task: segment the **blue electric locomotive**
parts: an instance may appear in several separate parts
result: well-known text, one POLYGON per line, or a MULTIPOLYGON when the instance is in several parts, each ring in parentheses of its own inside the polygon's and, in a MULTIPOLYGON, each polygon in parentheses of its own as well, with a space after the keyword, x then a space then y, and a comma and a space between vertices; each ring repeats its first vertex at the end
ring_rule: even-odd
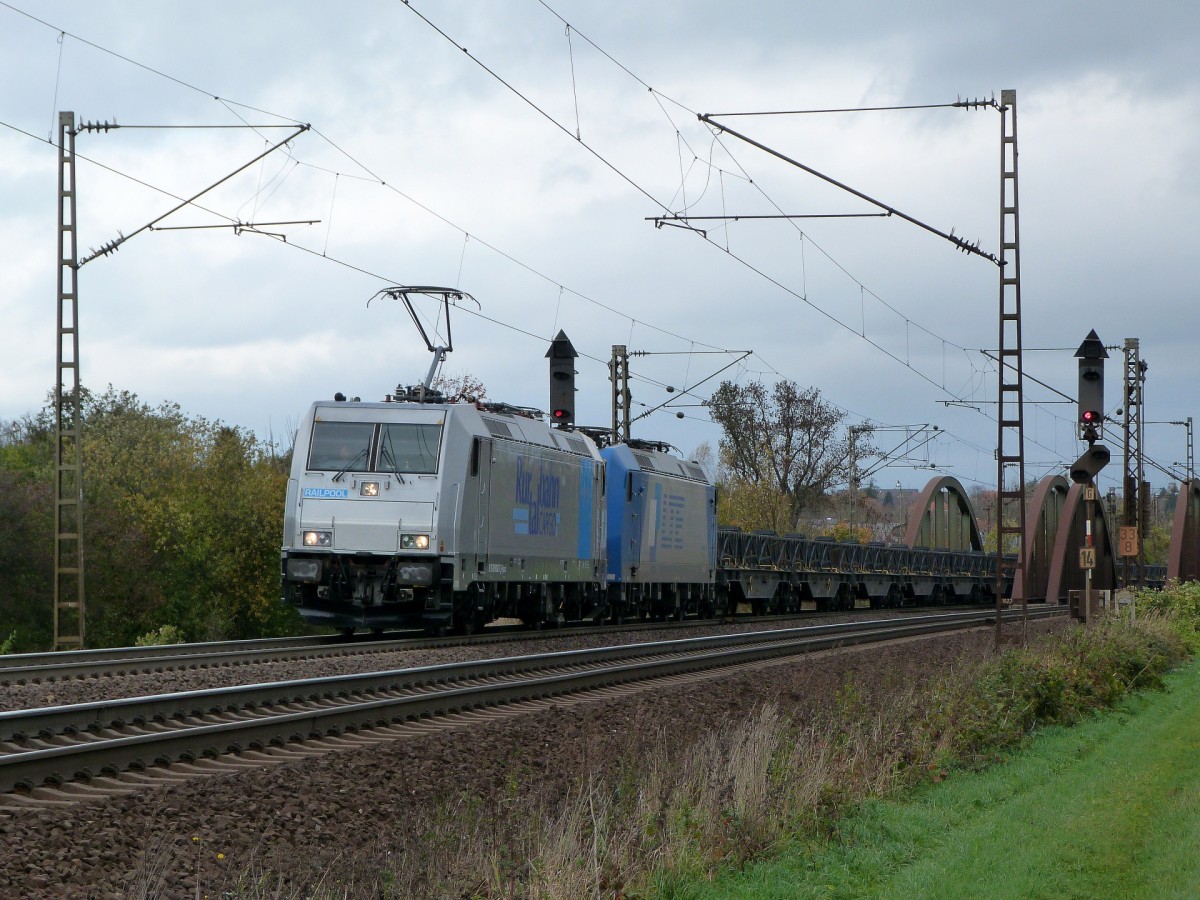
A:
POLYGON ((716 491, 699 466, 671 454, 668 445, 634 439, 628 443, 604 447, 601 452, 607 467, 607 576, 609 612, 615 617, 639 616, 680 618, 689 614, 711 616, 717 608, 716 585, 716 491))

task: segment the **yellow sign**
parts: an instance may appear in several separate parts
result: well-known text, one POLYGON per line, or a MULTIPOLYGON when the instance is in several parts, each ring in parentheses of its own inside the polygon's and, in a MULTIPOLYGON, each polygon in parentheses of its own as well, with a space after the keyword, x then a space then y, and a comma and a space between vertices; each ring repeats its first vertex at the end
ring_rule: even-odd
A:
POLYGON ((1138 528, 1135 526, 1121 526, 1119 529, 1119 555, 1123 557, 1134 557, 1139 555, 1139 543, 1138 528))
POLYGON ((1094 569, 1096 566, 1096 552, 1095 548, 1089 547, 1080 548, 1079 563, 1080 569, 1094 569))

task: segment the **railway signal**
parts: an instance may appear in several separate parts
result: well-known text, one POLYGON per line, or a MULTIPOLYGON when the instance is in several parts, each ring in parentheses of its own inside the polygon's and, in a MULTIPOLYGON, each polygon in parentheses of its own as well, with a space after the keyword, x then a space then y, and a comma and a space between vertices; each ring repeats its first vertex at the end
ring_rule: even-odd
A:
POLYGON ((1089 332, 1075 355, 1079 360, 1078 405, 1078 434, 1080 439, 1088 441, 1089 445, 1103 437, 1104 403, 1104 361, 1108 354, 1094 329, 1089 332))
POLYGON ((1108 464, 1111 455, 1109 450, 1104 444, 1092 444, 1070 468, 1070 477, 1072 481, 1082 484, 1087 484, 1091 483, 1100 470, 1108 464))
POLYGON ((1088 442, 1088 448, 1070 468, 1070 479, 1081 484, 1090 484, 1098 473, 1110 461, 1110 452, 1106 446, 1097 442, 1103 435, 1103 415, 1104 389, 1103 381, 1104 361, 1108 355, 1094 328, 1088 334, 1075 355, 1079 360, 1078 415, 1078 437, 1088 442))
POLYGON ((576 372, 574 368, 574 359, 579 355, 564 332, 560 330, 552 342, 546 356, 549 360, 551 420, 553 424, 562 427, 574 425, 575 387, 574 379, 576 372))

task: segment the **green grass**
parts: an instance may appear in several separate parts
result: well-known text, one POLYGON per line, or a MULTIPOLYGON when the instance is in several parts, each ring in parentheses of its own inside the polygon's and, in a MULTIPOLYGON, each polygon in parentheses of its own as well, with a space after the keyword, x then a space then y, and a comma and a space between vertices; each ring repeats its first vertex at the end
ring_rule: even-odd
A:
POLYGON ((778 857, 706 885, 668 879, 658 884, 658 896, 679 898, 910 897, 1190 898, 1200 896, 1200 663, 1168 676, 1168 692, 1143 694, 1125 701, 1118 710, 1093 717, 1074 728, 1046 728, 1026 749, 984 773, 953 773, 947 780, 918 789, 900 800, 867 802, 839 823, 831 840, 793 846, 778 857))

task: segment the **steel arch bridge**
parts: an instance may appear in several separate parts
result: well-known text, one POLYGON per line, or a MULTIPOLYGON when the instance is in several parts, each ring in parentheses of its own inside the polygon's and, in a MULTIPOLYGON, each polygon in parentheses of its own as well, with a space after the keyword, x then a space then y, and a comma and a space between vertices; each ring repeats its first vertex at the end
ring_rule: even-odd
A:
MULTIPOLYGON (((1073 484, 1061 475, 1048 475, 1036 484, 1028 505, 1025 525, 1024 566, 1018 572, 1013 594, 1032 602, 1067 603, 1071 592, 1085 588, 1086 570, 1080 566, 1080 549, 1088 545, 1088 518, 1092 519, 1090 544, 1096 555, 1090 586, 1095 590, 1110 590, 1118 587, 1117 527, 1103 502, 1085 500, 1085 485, 1073 484)), ((983 551, 976 512, 962 484, 954 477, 940 476, 930 480, 915 501, 906 534, 907 546, 962 551, 983 551)), ((1184 485, 1177 500, 1167 567, 1145 566, 1146 586, 1160 586, 1167 580, 1200 580, 1200 478, 1184 485)))

